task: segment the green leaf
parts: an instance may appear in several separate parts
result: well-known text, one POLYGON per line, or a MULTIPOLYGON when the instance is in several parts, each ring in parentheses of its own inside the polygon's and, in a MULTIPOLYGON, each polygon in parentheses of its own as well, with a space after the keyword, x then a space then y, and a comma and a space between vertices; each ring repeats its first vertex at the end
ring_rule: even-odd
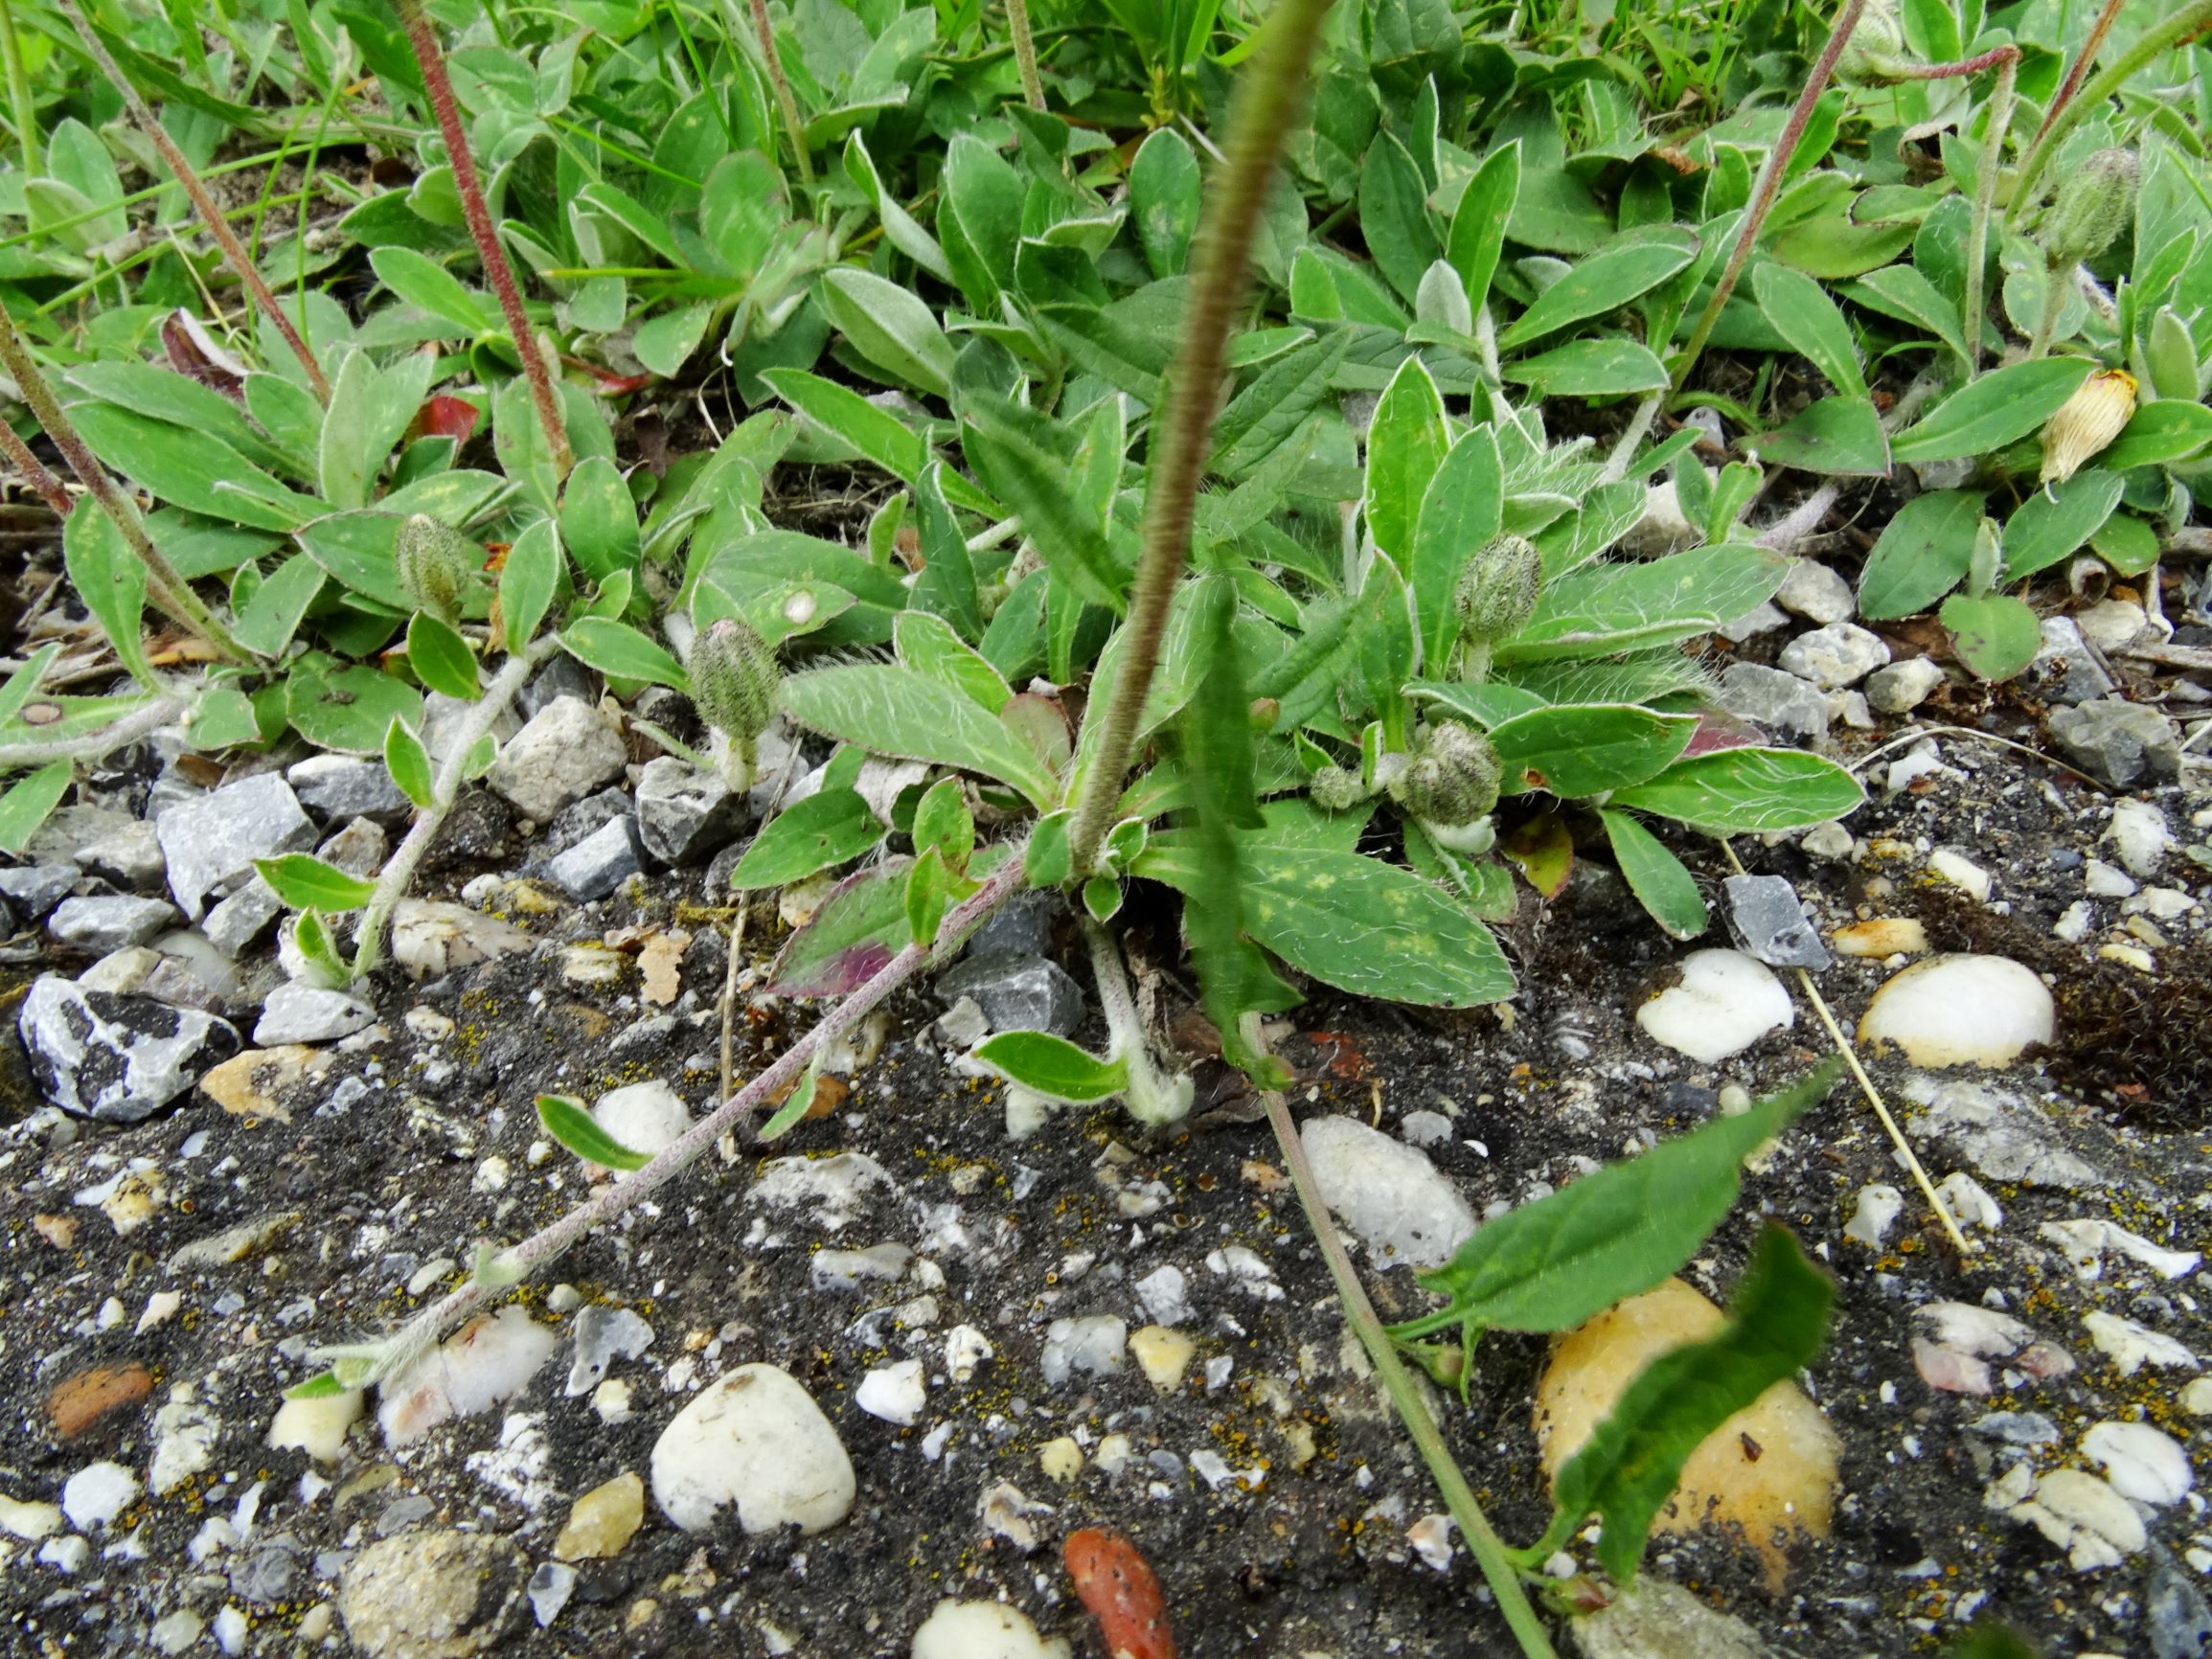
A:
POLYGON ((519 655, 528 648, 559 589, 562 575, 562 555, 554 521, 542 518, 522 532, 512 544, 500 574, 498 593, 501 626, 509 653, 519 655))
POLYGON ((1555 1518, 1546 1542, 1562 1541, 1593 1511, 1603 1517, 1598 1561, 1620 1583, 1631 1579, 1644 1551, 1653 1519, 1674 1492, 1687 1460, 1707 1437, 1775 1384, 1789 1378, 1819 1351, 1836 1290, 1832 1280, 1810 1261, 1787 1231, 1769 1223, 1730 1300, 1728 1323, 1714 1337, 1673 1350, 1650 1363, 1621 1396, 1611 1412, 1554 1480, 1555 1518))
POLYGON ((443 266, 416 250, 399 245, 372 249, 369 260, 379 281, 401 301, 453 326, 454 336, 468 338, 496 333, 501 327, 492 305, 481 294, 465 286, 443 266))
POLYGON ((1187 142, 1172 128, 1160 127, 1143 142, 1130 167, 1129 183, 1132 216, 1149 266, 1156 279, 1176 275, 1184 270, 1198 216, 1201 177, 1197 161, 1187 142))
POLYGON ((1043 1032, 1009 1031, 987 1037, 969 1057, 990 1066, 1015 1084, 1051 1101, 1077 1105, 1094 1104, 1114 1098, 1128 1086, 1128 1066, 1125 1058, 1101 1059, 1061 1037, 1043 1032))
POLYGON ((909 867, 903 895, 908 939, 913 944, 925 947, 934 943, 952 892, 952 879, 940 848, 933 846, 922 851, 909 867))
POLYGON ((639 324, 632 334, 631 351, 644 367, 664 378, 674 378, 698 349, 715 307, 704 302, 665 311, 639 324))
POLYGON ((641 541, 636 507, 619 467, 607 457, 594 456, 580 460, 564 483, 559 519, 561 543, 589 580, 602 582, 617 571, 635 571, 640 560, 641 541))
POLYGON ((986 625, 974 561, 943 489, 947 471, 942 462, 931 462, 915 485, 919 536, 924 568, 913 587, 912 607, 944 618, 966 639, 981 638, 986 625))
POLYGON ((637 629, 626 624, 606 618, 586 616, 570 625, 560 635, 562 648, 577 659, 613 678, 654 683, 688 693, 691 684, 684 670, 671 653, 637 629))
POLYGON ((2017 508, 2004 526, 2002 580, 2011 583, 2064 560, 2096 534, 2119 504, 2126 482, 2119 473, 2099 467, 2081 471, 2065 481, 2043 486, 2017 508))
POLYGON ((1013 287, 1015 254, 1020 241, 1025 186, 1019 174, 990 143, 969 131, 957 132, 945 150, 943 196, 935 228, 957 284, 978 315, 1000 315, 1000 295, 1013 287))
POLYGON ((1745 747, 1716 751, 1679 761, 1651 781, 1621 790, 1612 798, 1615 806, 1638 808, 1706 830, 1729 833, 1799 829, 1839 818, 1863 803, 1864 791, 1849 772, 1832 761, 1795 750, 1745 747))
POLYGON ((1446 248, 1446 257, 1464 284, 1471 310, 1479 315, 1487 301, 1520 182, 1521 146, 1517 139, 1490 153, 1468 180, 1454 211, 1446 248))
POLYGON ((435 806, 435 784, 433 765, 422 741, 408 727, 395 719, 387 729, 384 745, 384 757, 388 772, 396 784, 417 807, 427 810, 435 806))
POLYGON ((1031 748, 964 694, 912 670, 890 665, 853 665, 810 670, 787 677, 783 688, 786 711, 799 724, 886 756, 919 760, 979 773, 1012 785, 1038 807, 1050 807, 1059 797, 1060 784, 1031 748))
POLYGON ((206 752, 261 741, 262 735, 253 697, 234 684, 210 685, 201 692, 186 720, 193 747, 206 752))
POLYGON ((831 788, 793 803, 760 831, 732 873, 731 887, 741 893, 787 885, 866 853, 880 841, 885 831, 863 799, 851 788, 831 788))
POLYGON ((0 727, 5 727, 14 720, 25 705, 36 692, 45 674, 61 652, 61 644, 57 641, 39 648, 0 685, 0 727))
POLYGON ((763 1142, 773 1144, 812 1112, 821 1080, 824 1049, 818 1049, 807 1068, 783 1102, 761 1128, 760 1135, 763 1142))
POLYGON ((1010 400, 978 394, 967 399, 964 409, 964 441, 977 468, 1021 521, 1023 531, 1056 579, 1087 602, 1119 612, 1126 609, 1130 572, 1113 549, 1107 516, 1110 503, 1075 489, 1079 445, 1046 418, 1010 400))
POLYGON ((1359 854, 1279 846, 1247 836, 1239 843, 1245 930, 1262 945, 1315 978, 1357 994, 1428 1006, 1470 1007, 1508 998, 1514 991, 1513 974, 1488 929, 1443 891, 1406 871, 1359 854))
POLYGON ((353 977, 351 965, 339 952, 321 913, 313 909, 301 911, 295 924, 294 943, 304 960, 311 966, 321 984, 327 988, 338 988, 349 984, 353 977))
POLYGON ((257 872, 285 905, 295 909, 345 913, 365 906, 376 890, 375 881, 354 876, 321 859, 306 853, 290 853, 255 861, 257 872))
POLYGON ((1901 262, 1868 272, 1841 289, 1846 296, 1893 319, 1923 330, 1947 346, 1961 359, 1966 354, 1959 328, 1958 308, 1914 265, 1901 262))
POLYGON ((1620 308, 1683 269, 1697 255, 1699 244, 1696 236, 1668 227, 1652 227, 1639 234, 1649 239, 1619 243, 1587 257, 1545 291, 1498 338, 1500 349, 1510 350, 1572 324, 1620 308))
POLYGON ((79 499, 64 526, 63 550, 68 579, 92 614, 125 669, 144 686, 159 689, 143 644, 142 620, 148 586, 148 568, 126 543, 106 512, 88 494, 79 499))
POLYGON ((233 634, 250 652, 271 659, 282 655, 291 641, 307 612, 322 590, 327 576, 314 560, 304 555, 297 555, 283 561, 256 590, 234 624, 233 634))
POLYGON ((2114 513, 2091 536, 2090 547, 2117 573, 2124 576, 2137 576, 2149 571, 2159 557, 2159 536, 2148 522, 2128 513, 2114 513))
POLYGON ((2033 609, 2020 600, 2003 593, 1975 597, 1956 593, 1945 601, 1939 614, 1944 626, 1952 632, 1954 648, 1964 665, 1983 681, 2001 681, 2022 672, 2036 657, 2041 645, 2041 623, 2033 609))
POLYGON ((1762 311, 1796 352, 1810 360, 1837 393, 1863 396, 1867 389, 1851 330, 1837 307, 1819 284, 1801 272, 1774 261, 1765 261, 1755 269, 1753 284, 1762 311))
POLYGON ((542 1127, 557 1142, 583 1161, 610 1170, 632 1171, 643 1168, 652 1160, 650 1154, 641 1153, 625 1147, 600 1126, 580 1100, 565 1096, 543 1095, 536 1097, 536 1105, 542 1127))
POLYGON ((464 701, 474 701, 481 693, 477 659, 465 639, 449 625, 425 612, 418 612, 409 623, 406 638, 408 661, 417 677, 426 689, 464 701))
POLYGON ((918 611, 905 611, 899 614, 893 626, 897 654, 901 664, 965 693, 993 716, 1013 698, 1013 690, 986 657, 963 641, 944 618, 918 611))
POLYGON ((1421 358, 1414 354, 1402 363, 1380 398, 1367 438, 1367 465, 1363 505, 1370 534, 1379 549, 1402 562, 1412 544, 1425 495, 1451 446, 1451 435, 1440 392, 1421 358))
POLYGON ((401 678, 364 665, 346 667, 317 653, 296 661, 285 682, 286 718, 304 739, 321 748, 361 755, 380 754, 384 732, 393 719, 418 726, 422 710, 422 695, 401 678))
POLYGON ((19 855, 69 789, 74 776, 73 762, 65 760, 53 761, 14 782, 0 799, 0 851, 19 855))
POLYGON ((826 273, 815 290, 827 317, 868 363, 896 384, 942 398, 948 397, 955 352, 927 305, 903 286, 855 267, 841 266, 826 273))
POLYGON ((908 485, 914 484, 928 458, 924 441, 892 415, 852 390, 797 368, 763 370, 761 379, 800 414, 852 446, 859 454, 908 485))
POLYGON ((941 854, 946 870, 956 875, 965 871, 975 847, 974 824, 966 804, 964 789, 957 779, 942 779, 925 791, 917 805, 911 830, 911 839, 918 854, 933 849, 941 854))
POLYGON ((1460 629, 1455 598, 1457 580, 1469 557, 1499 534, 1505 486, 1494 430, 1485 423, 1463 436, 1443 458, 1422 499, 1408 564, 1421 635, 1423 663, 1433 666, 1447 664, 1460 629))
POLYGON ((2180 461, 2197 456, 2212 440, 2212 408, 2199 402, 2168 398, 2140 406, 2114 442, 2096 457, 2098 466, 2118 472, 2133 467, 2180 461))
POLYGON ((1955 392, 1927 416, 1892 441, 1891 453, 1897 463, 1914 463, 1984 456, 2036 430, 2065 402, 2095 366, 2087 358, 2045 358, 2016 363, 1997 369, 1955 392))
POLYGON ((1709 923, 1708 911, 1695 878, 1677 857, 1630 814, 1608 807, 1599 812, 1620 870, 1637 898, 1670 937, 1683 941, 1700 935, 1709 923))
POLYGON ((1505 793, 1545 790, 1565 800, 1623 788, 1657 775, 1677 759, 1699 724, 1695 715, 1665 715, 1632 704, 1553 705, 1509 718, 1491 729, 1490 739, 1499 754, 1505 793))
POLYGON ((1361 232, 1375 264, 1402 298, 1411 304, 1423 276, 1441 251, 1425 206, 1426 187, 1418 168, 1398 137, 1382 132, 1369 147, 1362 165, 1358 196, 1358 216, 1361 232))
POLYGON ((326 1371, 284 1391, 283 1398, 287 1400, 302 1400, 331 1398, 350 1392, 346 1384, 340 1381, 334 1371, 326 1371))
POLYGON ((1787 561, 1778 555, 1740 543, 1698 548, 1649 561, 1589 564, 1545 585, 1533 617, 1521 632, 1496 648, 1495 661, 1501 665, 1606 654, 1669 644, 1713 630, 1753 609, 1776 590, 1787 572, 1787 561))
POLYGON ((1072 853, 1069 838, 1073 813, 1066 809, 1059 809, 1041 816, 1024 847, 1024 874, 1029 886, 1041 889, 1060 886, 1072 878, 1072 853))
POLYGON ((1638 342, 1616 336, 1570 341, 1537 355, 1509 362, 1500 370, 1503 378, 1513 383, 1529 385, 1543 397, 1587 397, 1619 396, 1662 389, 1670 383, 1668 372, 1656 354, 1638 342))
POLYGON ((1761 461, 1825 475, 1884 476, 1890 468, 1890 446, 1871 399, 1854 395, 1825 398, 1809 404, 1782 427, 1758 440, 1756 446, 1761 461))
POLYGON ((1788 1089, 1761 1099, 1737 1117, 1721 1117, 1485 1223, 1444 1266, 1416 1275, 1424 1288, 1451 1299, 1447 1307, 1391 1329, 1401 1341, 1443 1329, 1470 1327, 1537 1332, 1568 1330, 1629 1296, 1647 1290, 1680 1268, 1726 1216, 1739 1194, 1742 1161, 1827 1096, 1841 1074, 1841 1060, 1832 1058, 1788 1089))
POLYGON ((767 989, 780 996, 847 995, 885 966, 907 943, 908 920, 904 904, 908 860, 900 856, 848 877, 836 887, 809 922, 791 937, 770 968, 767 989))
POLYGON ((849 136, 843 157, 846 173, 868 198, 881 222, 886 239, 924 271, 949 285, 953 281, 952 272, 938 242, 900 204, 890 190, 884 187, 861 133, 857 129, 849 136))
POLYGON ((1984 498, 1975 491, 1945 490, 1919 495, 1901 507, 1881 533, 1862 570, 1859 594, 1860 612, 1869 619, 1881 620, 1912 615, 1927 608, 1967 576, 1984 498))
POLYGON ((391 370, 378 372, 365 349, 349 352, 334 383, 320 433, 318 469, 323 497, 341 511, 368 508, 376 479, 390 452, 415 416, 427 390, 432 362, 424 356, 402 357, 391 370))

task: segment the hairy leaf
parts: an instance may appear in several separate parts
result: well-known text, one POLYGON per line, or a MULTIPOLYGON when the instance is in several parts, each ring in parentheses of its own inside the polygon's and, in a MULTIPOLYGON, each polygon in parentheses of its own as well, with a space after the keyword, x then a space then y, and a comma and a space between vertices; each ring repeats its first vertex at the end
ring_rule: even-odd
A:
POLYGON ((1044 1032, 1008 1031, 988 1037, 971 1051, 970 1057, 992 1067, 1015 1084, 1053 1101, 1073 1104, 1091 1104, 1113 1098, 1128 1085, 1128 1065, 1124 1058, 1102 1059, 1064 1039, 1044 1032))

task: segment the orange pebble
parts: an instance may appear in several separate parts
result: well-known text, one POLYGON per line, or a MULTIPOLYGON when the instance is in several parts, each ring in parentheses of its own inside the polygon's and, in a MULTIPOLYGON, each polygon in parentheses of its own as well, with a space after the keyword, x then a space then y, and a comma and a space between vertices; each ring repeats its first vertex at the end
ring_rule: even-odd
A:
POLYGON ((1062 1555, 1083 1603, 1097 1620, 1110 1659, 1175 1659, 1175 1648, 1157 1578, 1134 1545, 1118 1534, 1098 1529, 1083 1529, 1068 1536, 1062 1555))

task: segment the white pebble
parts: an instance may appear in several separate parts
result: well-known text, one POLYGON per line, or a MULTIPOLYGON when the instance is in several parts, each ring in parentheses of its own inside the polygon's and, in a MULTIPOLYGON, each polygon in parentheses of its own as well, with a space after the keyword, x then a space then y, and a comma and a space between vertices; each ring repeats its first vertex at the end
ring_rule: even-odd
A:
POLYGON ((2132 1376, 2146 1364, 2166 1368, 2198 1369, 2201 1364, 2196 1355, 2177 1340, 2141 1324, 2101 1311, 2087 1313, 2082 1321, 2095 1345, 2110 1358, 2121 1376, 2132 1376))
POLYGON ((991 1602, 961 1602, 942 1600, 913 1638, 910 1659, 1065 1659, 1071 1649, 1063 1638, 1041 1639, 1030 1619, 1017 1609, 991 1602))
POLYGON ((2114 803, 2110 823, 2101 840, 2112 842, 2121 864, 2133 875, 2147 878, 2155 874, 2174 839, 2163 810, 2151 803, 2124 798, 2114 803))
POLYGON ((854 1399, 861 1412, 901 1427, 911 1426, 926 1407, 926 1391, 920 1360, 904 1360, 868 1371, 855 1390, 854 1399))
POLYGON ((104 1461, 93 1463, 70 1477, 62 1490, 61 1509, 73 1527, 81 1532, 90 1532, 109 1525, 141 1495, 142 1486, 133 1471, 119 1464, 104 1461))
POLYGON ((1931 1067, 2009 1065, 2030 1043, 2052 1041, 2056 1013, 2050 992, 2031 970, 2003 957, 1950 954, 1907 966, 1879 989, 1859 1024, 1859 1041, 1870 1049, 1894 1044, 1911 1063, 1931 1067))
POLYGON ((1957 852, 1948 849, 1939 849, 1927 857, 1926 868, 1967 893, 1978 902, 1986 903, 1991 897, 1992 880, 1988 873, 1957 852))
POLYGON ((1878 1250, 1904 1208, 1903 1194, 1895 1186, 1878 1183, 1867 1185, 1860 1190, 1854 1213, 1843 1228, 1844 1239, 1878 1250))
POLYGON ((857 1490, 852 1464, 832 1426, 802 1385, 777 1367, 751 1363, 726 1375, 691 1400, 660 1435, 651 1454, 651 1479, 655 1501, 673 1523, 688 1533, 710 1531, 719 1511, 734 1504, 744 1532, 754 1535, 796 1522, 807 1534, 821 1532, 844 1519, 857 1490))
POLYGON ((1325 1205, 1363 1243, 1378 1266, 1437 1267, 1448 1261, 1477 1225, 1473 1211, 1425 1153, 1354 1119, 1332 1115, 1309 1119, 1300 1128, 1325 1205))
POLYGON ((1745 952, 1723 949, 1704 949, 1692 952, 1679 962, 1680 980, 1637 1010, 1637 1023, 1655 1042, 1709 1065, 1741 1052, 1769 1033, 1793 1027, 1794 1010, 1787 990, 1767 966, 1745 952))
POLYGON ((655 1079, 610 1091, 599 1099, 591 1114, 597 1125, 628 1150, 650 1156, 657 1154, 680 1136, 691 1125, 690 1111, 666 1082, 655 1079))
POLYGON ((994 1350, 987 1336, 971 1325, 959 1324, 946 1334, 946 1370, 953 1381, 964 1384, 971 1379, 980 1366, 993 1357, 994 1350))
POLYGON ((2083 1453, 2105 1467, 2109 1483, 2122 1496, 2158 1507, 2178 1503, 2193 1489, 2194 1479, 2186 1450, 2172 1437, 2147 1423, 2106 1420, 2091 1426, 2082 1441, 2083 1453))

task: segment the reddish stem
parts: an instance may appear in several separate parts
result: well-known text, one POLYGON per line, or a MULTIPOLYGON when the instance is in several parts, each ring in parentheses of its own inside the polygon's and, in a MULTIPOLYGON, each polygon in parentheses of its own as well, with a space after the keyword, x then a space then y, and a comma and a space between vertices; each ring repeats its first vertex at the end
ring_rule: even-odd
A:
POLYGON ((457 192, 487 277, 496 296, 519 356, 558 479, 564 479, 573 466, 573 453, 566 436, 557 392, 528 320, 515 278, 490 217, 441 47, 421 0, 393 0, 420 66, 453 173, 457 192))
POLYGON ((54 512, 66 520, 74 505, 64 487, 52 471, 46 467, 10 426, 0 420, 0 450, 54 512))
POLYGON ((2050 103, 2035 140, 2039 143, 2073 99, 2093 65, 2095 58, 2115 22, 2125 0, 2107 0, 2083 47, 2050 103))

